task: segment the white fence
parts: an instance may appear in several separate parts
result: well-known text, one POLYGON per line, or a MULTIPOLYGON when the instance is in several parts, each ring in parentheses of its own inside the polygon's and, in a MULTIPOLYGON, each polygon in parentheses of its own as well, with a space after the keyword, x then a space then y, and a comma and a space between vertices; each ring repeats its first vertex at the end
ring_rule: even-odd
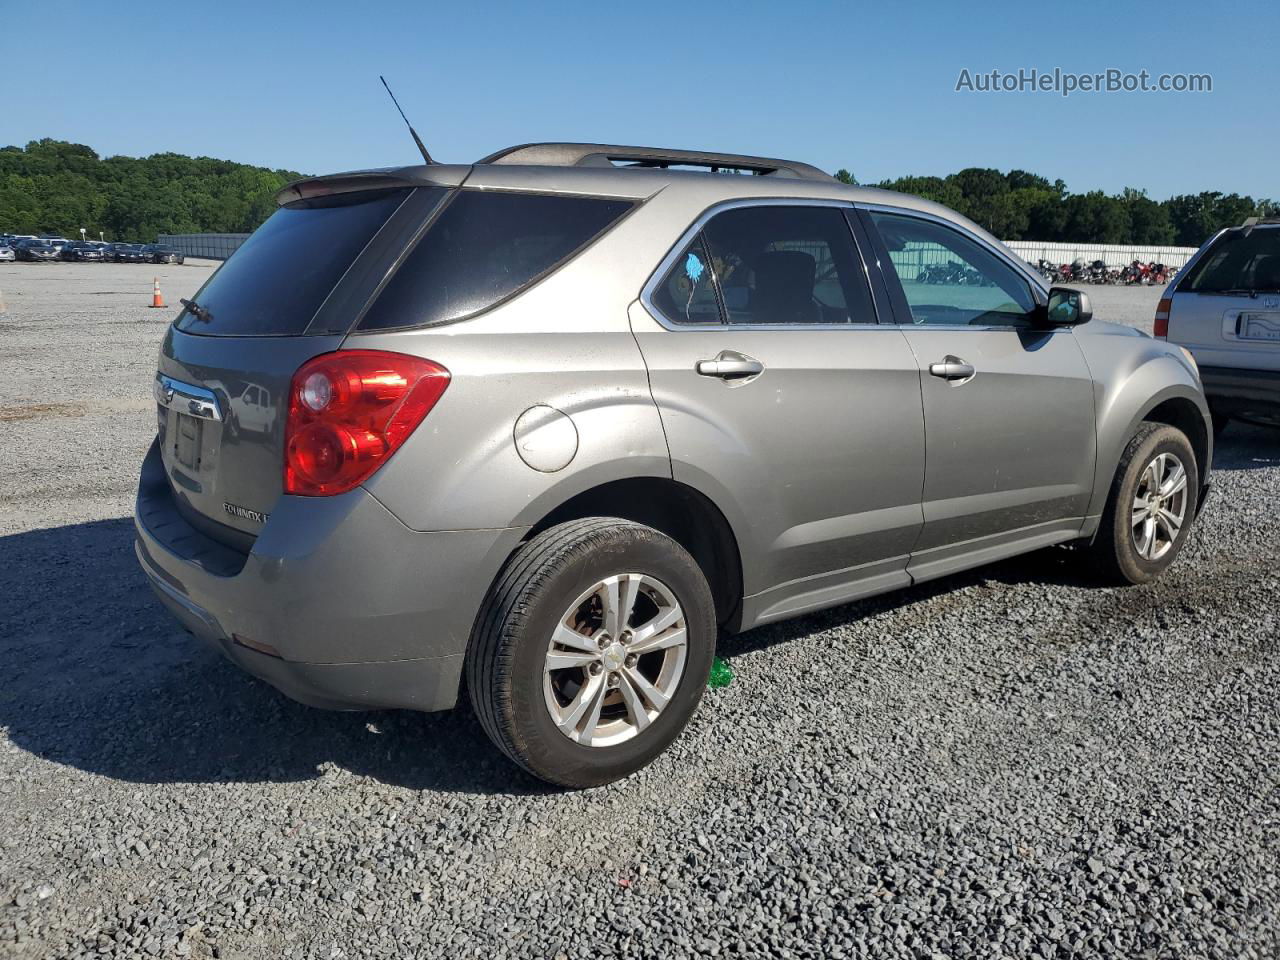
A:
POLYGON ((1145 263, 1154 262, 1180 269, 1196 251, 1195 247, 1110 245, 1104 244, 1079 244, 1029 241, 1005 241, 1006 245, 1022 259, 1034 263, 1039 259, 1045 259, 1057 264, 1071 263, 1078 259, 1088 262, 1101 259, 1110 267, 1120 267, 1131 263, 1136 259, 1145 263))

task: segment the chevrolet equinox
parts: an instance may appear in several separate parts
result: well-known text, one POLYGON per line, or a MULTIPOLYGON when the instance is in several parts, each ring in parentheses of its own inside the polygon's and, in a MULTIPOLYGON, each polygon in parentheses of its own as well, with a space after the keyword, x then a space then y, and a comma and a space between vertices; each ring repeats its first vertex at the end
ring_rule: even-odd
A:
POLYGON ((1097 574, 1123 584, 1148 582, 1175 560, 1206 493, 1214 434, 1194 359, 1178 346, 1092 318, 1085 293, 1051 288, 997 240, 956 212, 919 198, 841 184, 808 164, 757 157, 591 144, 532 144, 507 149, 469 166, 432 164, 303 179, 281 190, 278 209, 209 279, 165 333, 154 384, 159 433, 142 466, 136 511, 136 553, 156 593, 185 627, 296 700, 327 708, 451 709, 465 690, 485 731, 509 758, 541 779, 581 788, 630 774, 662 752, 687 724, 705 688, 718 637, 1069 541, 1097 574), (940 280, 944 263, 962 263, 964 282, 940 280))

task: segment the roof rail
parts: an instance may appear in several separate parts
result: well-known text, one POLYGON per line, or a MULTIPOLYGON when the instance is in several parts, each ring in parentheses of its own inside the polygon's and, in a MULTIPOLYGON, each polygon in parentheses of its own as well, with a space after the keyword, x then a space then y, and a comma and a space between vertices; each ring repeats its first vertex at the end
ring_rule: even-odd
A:
POLYGON ((1280 216, 1276 215, 1269 215, 1263 217, 1253 216, 1246 218, 1240 226, 1234 229, 1241 230, 1243 237, 1247 238, 1251 233, 1255 226, 1260 225, 1271 225, 1280 224, 1280 216))
POLYGON ((480 160, 479 164, 513 164, 571 166, 613 166, 616 160, 630 166, 653 168, 666 168, 673 165, 704 167, 715 173, 724 170, 749 171, 753 174, 830 181, 832 177, 814 166, 802 162, 754 156, 660 148, 588 143, 529 143, 503 149, 480 160))

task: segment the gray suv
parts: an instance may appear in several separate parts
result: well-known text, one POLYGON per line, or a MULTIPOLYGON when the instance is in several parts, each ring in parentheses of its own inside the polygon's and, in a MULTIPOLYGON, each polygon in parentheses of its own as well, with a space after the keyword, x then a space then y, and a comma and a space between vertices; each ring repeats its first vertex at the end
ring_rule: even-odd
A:
POLYGON ((802 162, 591 144, 536 144, 507 149, 472 165, 428 165, 305 179, 282 190, 278 210, 208 281, 165 333, 155 384, 159 434, 143 465, 136 509, 137 557, 160 598, 187 628, 293 698, 327 708, 450 709, 465 688, 482 725, 500 749, 531 773, 564 786, 600 785, 639 769, 674 740, 698 705, 720 637, 1054 544, 1078 544, 1094 570, 1115 582, 1144 583, 1176 557, 1207 490, 1213 431, 1194 360, 1176 346, 1091 318, 1087 296, 1042 280, 983 229, 946 208, 909 196, 844 185, 802 162))

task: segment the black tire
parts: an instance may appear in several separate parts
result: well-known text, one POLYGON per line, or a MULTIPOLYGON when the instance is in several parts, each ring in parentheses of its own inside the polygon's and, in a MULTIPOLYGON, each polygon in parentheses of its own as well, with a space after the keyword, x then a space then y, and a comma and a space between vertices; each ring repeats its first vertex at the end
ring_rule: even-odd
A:
POLYGON ((1165 424, 1144 422, 1138 428, 1121 457, 1097 534, 1091 548, 1092 558, 1100 575, 1108 582, 1122 584, 1140 584, 1149 582, 1161 574, 1176 558, 1186 540, 1197 510, 1200 480, 1194 452, 1186 436, 1176 428, 1165 424), (1167 552, 1156 559, 1147 559, 1140 554, 1132 530, 1133 502, 1144 472, 1149 464, 1161 453, 1170 453, 1176 456, 1186 471, 1186 503, 1182 523, 1167 552))
POLYGON ((606 784, 635 772, 663 752, 684 728, 702 698, 715 652, 716 622, 712 593, 698 564, 676 541, 651 528, 618 518, 591 518, 559 524, 535 536, 511 557, 492 586, 478 616, 467 652, 466 680, 474 710, 489 738, 514 762, 539 779, 561 786, 580 788, 606 784), (611 746, 584 746, 561 733, 544 702, 543 669, 552 631, 575 598, 606 577, 626 572, 642 573, 665 583, 684 611, 687 633, 687 651, 681 676, 669 702, 646 728, 630 739, 611 746))

